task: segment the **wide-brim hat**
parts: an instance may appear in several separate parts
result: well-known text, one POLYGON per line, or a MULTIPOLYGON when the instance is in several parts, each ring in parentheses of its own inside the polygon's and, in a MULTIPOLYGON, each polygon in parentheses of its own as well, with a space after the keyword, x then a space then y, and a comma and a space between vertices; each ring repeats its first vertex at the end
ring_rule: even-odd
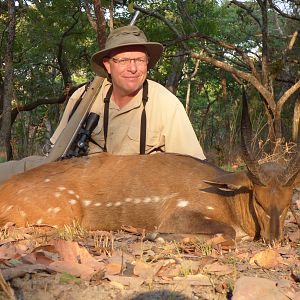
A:
POLYGON ((105 68, 103 64, 103 58, 108 57, 110 52, 114 49, 121 48, 127 46, 144 46, 146 50, 149 57, 148 69, 153 68, 161 56, 163 51, 163 45, 159 43, 155 42, 148 42, 147 38, 142 30, 140 30, 137 26, 133 26, 129 25, 112 30, 107 39, 104 49, 94 54, 91 59, 91 65, 96 74, 101 76, 106 77, 107 75, 105 68))

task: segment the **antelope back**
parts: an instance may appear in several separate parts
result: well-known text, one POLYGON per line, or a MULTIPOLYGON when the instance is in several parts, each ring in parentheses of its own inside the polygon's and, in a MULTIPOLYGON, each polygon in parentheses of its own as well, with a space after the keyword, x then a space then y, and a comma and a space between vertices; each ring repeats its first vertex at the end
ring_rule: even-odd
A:
POLYGON ((125 156, 116 156, 103 153, 86 157, 67 160, 52 163, 37 168, 16 176, 0 187, 0 226, 9 221, 15 222, 19 226, 25 226, 29 224, 50 224, 56 226, 61 226, 70 222, 75 219, 87 228, 113 230, 119 229, 123 225, 130 225, 150 230, 159 229, 166 232, 188 231, 193 232, 200 230, 211 231, 212 219, 228 224, 236 223, 234 215, 221 193, 212 192, 210 187, 202 180, 219 176, 226 173, 215 167, 191 157, 173 154, 156 154, 144 156, 139 155, 125 156), (186 215, 186 219, 179 219, 186 215))

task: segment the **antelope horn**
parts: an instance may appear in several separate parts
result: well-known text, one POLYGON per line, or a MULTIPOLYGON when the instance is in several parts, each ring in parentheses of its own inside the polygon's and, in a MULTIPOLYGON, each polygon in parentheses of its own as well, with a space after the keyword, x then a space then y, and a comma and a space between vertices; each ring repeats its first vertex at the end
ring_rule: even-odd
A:
POLYGON ((242 108, 241 129, 241 154, 249 172, 249 176, 252 181, 256 184, 261 185, 265 185, 261 178, 261 174, 260 167, 257 160, 253 158, 253 154, 251 150, 252 134, 252 127, 249 115, 247 96, 245 90, 244 85, 242 91, 243 104, 242 108))

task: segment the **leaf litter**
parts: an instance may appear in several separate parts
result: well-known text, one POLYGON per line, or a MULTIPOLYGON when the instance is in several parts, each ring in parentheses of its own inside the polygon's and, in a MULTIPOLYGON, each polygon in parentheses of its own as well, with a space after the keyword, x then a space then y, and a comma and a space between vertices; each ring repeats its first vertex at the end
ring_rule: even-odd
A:
POLYGON ((0 238, 0 299, 28 299, 32 300, 73 299, 224 299, 243 299, 243 293, 248 295, 247 299, 251 300, 251 294, 255 283, 255 297, 270 299, 278 292, 278 299, 300 299, 300 236, 298 227, 290 213, 285 228, 285 239, 281 245, 268 245, 260 241, 241 240, 237 241, 228 240, 219 235, 209 238, 200 237, 195 239, 188 238, 178 241, 147 240, 145 230, 126 226, 121 232, 85 231, 74 224, 74 230, 70 226, 64 233, 48 226, 17 228, 10 224, 3 228, 0 238))

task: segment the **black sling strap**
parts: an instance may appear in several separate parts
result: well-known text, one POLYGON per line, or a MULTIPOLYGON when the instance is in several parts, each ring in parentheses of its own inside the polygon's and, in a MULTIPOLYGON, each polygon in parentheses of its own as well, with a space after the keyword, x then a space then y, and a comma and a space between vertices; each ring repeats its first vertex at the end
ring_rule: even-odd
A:
POLYGON ((146 112, 145 107, 148 100, 148 82, 146 79, 143 86, 143 96, 142 94, 143 109, 141 117, 140 136, 140 154, 145 154, 146 142, 146 121, 147 123, 146 116, 146 112))
POLYGON ((72 116, 75 112, 80 104, 83 98, 83 96, 87 91, 91 83, 91 81, 90 81, 85 85, 85 89, 84 90, 78 99, 73 107, 71 112, 68 118, 68 122, 72 116))
MULTIPOLYGON (((142 103, 143 101, 143 109, 141 117, 140 136, 140 154, 145 154, 146 142, 146 113, 145 106, 148 100, 148 82, 146 79, 143 85, 142 103)), ((113 86, 111 85, 104 100, 104 112, 103 123, 104 139, 104 143, 103 152, 107 152, 106 142, 107 142, 108 129, 109 109, 109 105, 113 89, 113 86)))
POLYGON ((109 111, 109 106, 110 100, 112 93, 113 89, 113 85, 111 85, 104 100, 105 105, 104 108, 103 128, 104 132, 104 144, 103 151, 106 152, 107 152, 106 142, 107 142, 108 127, 109 111))

